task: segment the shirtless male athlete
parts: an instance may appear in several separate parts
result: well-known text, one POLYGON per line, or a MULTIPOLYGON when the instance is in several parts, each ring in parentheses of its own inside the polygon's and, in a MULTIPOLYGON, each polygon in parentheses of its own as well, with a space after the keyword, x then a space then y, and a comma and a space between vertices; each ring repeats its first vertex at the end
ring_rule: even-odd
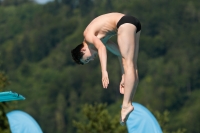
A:
POLYGON ((84 38, 83 42, 71 51, 72 56, 75 62, 79 64, 85 64, 89 62, 95 58, 98 53, 98 55, 100 60, 102 76, 102 82, 103 88, 107 88, 109 81, 107 70, 107 53, 106 49, 107 49, 114 54, 118 56, 122 70, 122 78, 120 84, 120 93, 124 94, 121 112, 121 118, 120 123, 124 126, 129 114, 135 109, 132 105, 132 99, 134 95, 139 81, 138 77, 137 62, 139 46, 139 41, 141 29, 141 25, 138 19, 132 16, 130 16, 120 13, 108 13, 97 17, 93 20, 90 23, 86 28, 83 34, 84 38), (117 35, 117 39, 118 45, 108 40, 115 35, 117 35))

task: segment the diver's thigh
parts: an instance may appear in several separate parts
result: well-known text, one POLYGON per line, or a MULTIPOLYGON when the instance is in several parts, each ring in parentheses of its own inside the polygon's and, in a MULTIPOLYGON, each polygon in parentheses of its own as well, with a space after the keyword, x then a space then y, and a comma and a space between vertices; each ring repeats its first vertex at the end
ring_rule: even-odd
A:
POLYGON ((118 41, 119 49, 123 58, 132 60, 134 59, 136 48, 136 27, 134 25, 127 23, 128 24, 124 24, 119 27, 118 32, 118 41))

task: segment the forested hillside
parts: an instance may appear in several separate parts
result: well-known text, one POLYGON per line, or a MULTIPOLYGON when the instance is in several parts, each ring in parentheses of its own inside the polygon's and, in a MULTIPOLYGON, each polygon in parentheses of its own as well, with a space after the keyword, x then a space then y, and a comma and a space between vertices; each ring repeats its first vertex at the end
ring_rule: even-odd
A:
MULTIPOLYGON (((133 101, 143 104, 143 105, 161 113, 168 110, 169 114, 170 123, 165 127, 167 131, 171 132, 181 128, 187 129, 186 133, 200 133, 200 127, 200 36, 200 1, 196 0, 190 1, 176 0, 172 1, 166 0, 75 0, 58 0, 42 5, 24 0, 5 0, 0 2, 0 71, 4 73, 9 80, 9 84, 3 90, 11 90, 19 93, 26 97, 26 101, 21 101, 14 103, 14 107, 28 113, 34 117, 45 133, 76 133, 77 129, 73 125, 72 121, 81 119, 84 115, 80 112, 84 104, 107 103, 107 109, 113 111, 109 114, 116 115, 120 115, 120 105, 123 97, 119 92, 119 86, 121 75, 118 60, 114 55, 108 53, 108 71, 110 82, 108 89, 103 89, 101 82, 101 74, 99 61, 98 59, 86 65, 77 65, 72 61, 70 53, 71 49, 82 42, 83 38, 82 32, 91 20, 101 14, 111 12, 120 12, 135 16, 142 22, 142 27, 138 65, 140 80, 136 94, 133 101)), ((9 101, 8 105, 13 106, 9 101)), ((113 38, 114 42, 117 39, 113 38)))

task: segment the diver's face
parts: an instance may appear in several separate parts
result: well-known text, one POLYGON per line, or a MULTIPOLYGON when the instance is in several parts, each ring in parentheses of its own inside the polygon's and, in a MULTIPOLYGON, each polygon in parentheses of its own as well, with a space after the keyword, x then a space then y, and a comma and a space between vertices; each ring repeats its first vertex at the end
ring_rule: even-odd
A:
POLYGON ((85 49, 84 47, 82 51, 84 54, 82 58, 81 57, 81 62, 83 62, 85 64, 90 63, 88 62, 95 60, 93 59, 97 56, 97 52, 94 50, 87 47, 85 47, 85 49))

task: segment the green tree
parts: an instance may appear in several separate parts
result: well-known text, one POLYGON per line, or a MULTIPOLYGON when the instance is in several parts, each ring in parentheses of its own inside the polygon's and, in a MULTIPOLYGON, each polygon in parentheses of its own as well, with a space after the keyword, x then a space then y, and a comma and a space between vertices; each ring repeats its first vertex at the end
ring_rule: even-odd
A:
POLYGON ((78 121, 76 120, 73 121, 74 126, 77 128, 77 133, 114 133, 123 133, 127 132, 126 127, 124 126, 120 126, 119 122, 119 118, 118 115, 113 117, 109 114, 106 108, 108 106, 105 104, 99 104, 95 103, 97 104, 91 105, 87 104, 83 106, 81 114, 83 115, 85 119, 80 122, 78 119, 78 121))
MULTIPOLYGON (((5 107, 6 109, 7 105, 4 101, 3 104, 1 101, 0 103, 0 132, 3 133, 11 133, 7 117, 6 116, 5 107)), ((0 91, 1 93, 8 84, 8 81, 4 73, 0 71, 0 91)))
POLYGON ((186 129, 184 128, 179 128, 175 131, 170 131, 169 124, 173 121, 169 118, 169 114, 170 112, 166 110, 167 111, 165 111, 162 113, 161 113, 158 111, 153 111, 153 112, 159 123, 163 132, 164 133, 185 133, 186 131, 186 129))

